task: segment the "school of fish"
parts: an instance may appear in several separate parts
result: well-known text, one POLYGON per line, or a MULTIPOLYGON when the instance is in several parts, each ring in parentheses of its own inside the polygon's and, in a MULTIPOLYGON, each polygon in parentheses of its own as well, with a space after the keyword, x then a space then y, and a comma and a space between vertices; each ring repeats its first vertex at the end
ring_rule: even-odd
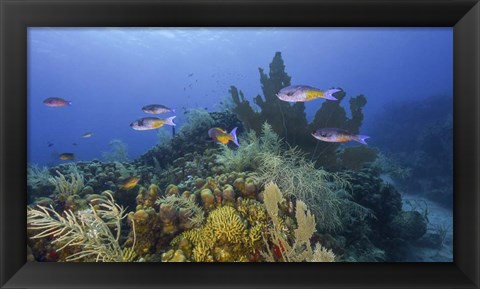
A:
MULTIPOLYGON (((324 99, 332 101, 339 100, 333 95, 342 90, 333 88, 334 89, 323 90, 307 85, 291 85, 281 89, 276 95, 280 100, 288 102, 305 102, 317 99, 324 99)), ((370 137, 365 135, 357 135, 341 128, 319 128, 311 134, 315 139, 326 142, 332 142, 339 143, 355 141, 367 146, 366 140, 370 137)), ((157 117, 144 117, 136 120, 130 123, 130 127, 135 130, 142 131, 159 129, 165 125, 176 126, 173 121, 176 116, 174 115, 165 119, 157 117)), ((237 127, 228 132, 223 128, 217 127, 213 127, 208 130, 208 136, 214 141, 226 145, 230 142, 234 143, 236 146, 240 146, 236 133, 237 127)), ((157 115, 167 113, 175 113, 175 109, 166 106, 161 104, 150 104, 142 107, 141 110, 146 113, 157 115)), ((52 97, 44 100, 43 103, 49 107, 60 107, 71 106, 73 102, 57 97, 52 97)), ((134 176, 126 181, 126 183, 121 185, 122 188, 127 190, 138 183, 139 179, 134 176)), ((75 154, 69 152, 59 154, 59 159, 69 161, 75 159, 75 154)), ((89 138, 93 136, 93 132, 87 132, 82 135, 83 138, 89 138)), ((52 147, 53 143, 48 142, 48 147, 52 147)), ((71 144, 77 146, 76 142, 71 144)))

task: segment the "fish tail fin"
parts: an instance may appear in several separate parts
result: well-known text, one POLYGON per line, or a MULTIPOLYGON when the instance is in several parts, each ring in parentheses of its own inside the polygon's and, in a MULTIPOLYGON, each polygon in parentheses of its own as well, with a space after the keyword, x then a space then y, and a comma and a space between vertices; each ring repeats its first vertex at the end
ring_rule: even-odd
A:
POLYGON ((176 125, 173 121, 174 118, 176 118, 176 116, 173 116, 166 119, 166 124, 173 126, 177 126, 176 125))
POLYGON ((234 127, 230 133, 232 137, 232 141, 238 146, 240 146, 239 142, 238 144, 238 139, 236 133, 236 131, 238 127, 235 127, 235 129, 234 127))
POLYGON ((171 111, 172 113, 176 113, 176 109, 172 108, 171 111))
POLYGON ((370 138, 369 136, 363 135, 358 135, 353 139, 356 141, 362 144, 367 145, 368 145, 365 140, 366 139, 370 138))
POLYGON ((325 90, 323 98, 330 100, 337 101, 335 100, 339 100, 332 95, 335 93, 341 91, 340 89, 330 89, 326 91, 325 90))

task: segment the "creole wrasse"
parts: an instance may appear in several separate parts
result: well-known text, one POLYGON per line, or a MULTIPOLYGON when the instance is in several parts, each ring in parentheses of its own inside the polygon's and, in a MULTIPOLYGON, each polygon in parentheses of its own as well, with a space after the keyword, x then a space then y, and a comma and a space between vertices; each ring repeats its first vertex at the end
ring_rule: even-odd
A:
POLYGON ((312 100, 319 98, 322 98, 335 101, 338 99, 333 96, 333 94, 342 90, 338 89, 330 89, 326 91, 321 90, 310 86, 304 85, 292 85, 294 86, 289 86, 281 89, 276 95, 279 99, 284 101, 291 102, 304 102, 312 100))
POLYGON ((53 98, 48 98, 43 101, 43 102, 46 106, 53 107, 62 107, 72 105, 72 101, 68 101, 62 98, 52 97, 53 98))
POLYGON ((175 113, 175 109, 172 109, 167 107, 163 105, 157 104, 152 104, 150 105, 144 106, 142 109, 144 112, 152 114, 160 114, 170 112, 175 113))
POLYGON ((133 188, 137 185, 140 180, 140 178, 138 177, 131 177, 127 179, 119 185, 119 188, 123 190, 128 190, 133 188))
POLYGON ((327 142, 341 142, 356 141, 362 144, 367 145, 365 139, 371 138, 369 136, 361 135, 357 135, 353 134, 346 130, 337 128, 321 128, 312 133, 312 136, 319 140, 327 142))
POLYGON ((73 160, 75 157, 74 153, 63 153, 59 155, 59 159, 62 160, 73 160))
POLYGON ((238 140, 236 134, 237 127, 236 127, 229 133, 223 129, 217 127, 209 129, 208 134, 214 141, 222 142, 221 143, 226 145, 230 140, 238 146, 240 146, 238 142, 238 140))
POLYGON ((166 124, 168 125, 175 126, 175 123, 173 123, 173 119, 177 116, 173 116, 166 119, 162 119, 155 117, 148 117, 142 118, 131 123, 130 127, 135 130, 148 130, 157 129, 161 127, 166 124))

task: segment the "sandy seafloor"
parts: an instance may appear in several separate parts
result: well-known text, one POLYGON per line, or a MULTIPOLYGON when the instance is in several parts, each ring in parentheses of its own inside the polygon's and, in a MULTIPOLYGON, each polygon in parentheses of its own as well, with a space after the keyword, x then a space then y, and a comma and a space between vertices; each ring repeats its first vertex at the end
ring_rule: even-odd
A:
MULTIPOLYGON (((405 256, 405 261, 410 262, 453 262, 453 211, 438 204, 430 199, 419 197, 419 195, 406 193, 399 189, 399 191, 402 195, 403 210, 409 210, 410 206, 406 203, 410 200, 425 201, 428 208, 428 218, 427 231, 424 237, 430 233, 435 235, 438 231, 438 227, 442 226, 448 229, 445 238, 441 247, 437 248, 433 248, 424 244, 425 243, 421 241, 409 243, 409 248, 410 248, 405 256)), ((382 175, 382 179, 387 183, 392 183, 397 189, 398 187, 389 176, 382 175)))
MULTIPOLYGON (((408 256, 408 260, 414 262, 453 262, 453 215, 452 211, 447 209, 428 199, 424 199, 428 205, 429 212, 428 216, 429 222, 427 226, 427 234, 430 232, 435 233, 439 225, 447 226, 448 230, 442 246, 441 248, 435 249, 419 245, 411 244, 410 256, 408 256)), ((415 196, 404 195, 403 198, 404 206, 407 199, 419 198, 415 196)))

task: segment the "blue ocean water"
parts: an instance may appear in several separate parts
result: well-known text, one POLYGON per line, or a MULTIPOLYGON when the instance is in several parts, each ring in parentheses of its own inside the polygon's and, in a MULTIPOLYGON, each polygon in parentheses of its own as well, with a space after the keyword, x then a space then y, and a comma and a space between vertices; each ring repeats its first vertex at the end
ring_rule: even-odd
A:
MULTIPOLYGON (((188 228, 191 219, 179 221, 172 232, 169 206, 159 206, 166 194, 201 207, 200 212, 212 215, 217 209, 234 205, 239 212, 245 198, 257 204, 254 213, 262 207, 266 179, 275 179, 282 191, 297 188, 292 198, 283 192, 292 205, 303 198, 317 219, 316 234, 311 237, 312 244, 318 241, 337 254, 337 261, 396 261, 449 262, 453 260, 452 200, 453 196, 453 32, 451 28, 28 28, 28 165, 49 166, 49 171, 30 167, 27 188, 30 206, 52 204, 58 213, 73 209, 77 215, 90 214, 86 205, 97 194, 114 194, 115 201, 129 209, 125 225, 158 210, 157 224, 140 232, 156 231, 156 240, 146 236, 145 248, 137 248, 127 240, 131 234, 126 230, 117 242, 120 247, 136 249, 137 260, 150 261, 169 260, 175 249, 172 238, 188 228), (215 122, 229 130, 238 125, 241 138, 249 127, 259 133, 260 125, 245 120, 245 115, 271 122, 270 139, 281 138, 278 151, 263 159, 264 151, 276 146, 259 141, 253 158, 242 146, 220 147, 209 136, 209 125, 215 122), (271 92, 289 82, 284 71, 291 77, 291 85, 304 84, 322 89, 341 88, 346 96, 337 107, 335 100, 315 99, 305 103, 306 122, 301 106, 283 103, 271 92), (141 110, 143 106, 160 103, 177 111, 160 115, 163 119, 174 115, 177 135, 185 123, 191 128, 171 141, 172 127, 167 124, 157 130, 133 130, 130 123, 151 115, 141 110), (351 128, 368 137, 364 146, 355 141, 333 144, 311 138, 307 131, 330 127, 333 122, 343 129, 351 128), (104 156, 115 149, 114 142, 126 144, 129 161, 113 162, 104 156), (245 102, 232 104, 231 86, 238 88, 259 114, 249 113, 245 102), (289 177, 272 177, 268 161, 277 156, 289 177), (241 166, 227 166, 225 158, 237 154, 252 162, 241 166), (64 175, 72 182, 69 191, 62 191, 51 177, 64 175), (70 101, 71 105, 51 107, 44 104, 44 99, 56 97, 70 101), (186 120, 200 110, 208 124, 194 126, 186 120), (254 103, 254 96, 270 94, 262 110, 254 103), (64 153, 75 154, 75 160, 63 160, 59 157, 64 153), (291 144, 299 146, 294 158, 288 149, 291 144), (160 203, 144 199, 146 190, 160 203), (264 79, 260 79, 259 68, 265 71, 264 79), (332 195, 322 192, 331 186, 332 195), (333 175, 318 177, 327 171, 333 175), (78 164, 73 166, 57 166, 69 163, 78 164)), ((220 249, 201 261, 264 261, 258 250, 270 245, 276 261, 286 261, 280 247, 271 242, 256 245, 256 251, 249 249, 241 256, 216 254, 224 250, 222 241, 218 245, 220 249)), ((64 261, 53 248, 29 239, 35 259, 41 261, 64 261)), ((294 217, 293 208, 283 208, 285 217, 294 217)), ((183 260, 199 261, 187 252, 183 260)), ((254 231, 251 223, 246 230, 254 231)))
MULTIPOLYGON (((135 131, 128 126, 132 121, 148 115, 140 110, 143 105, 158 103, 177 109, 177 130, 185 120, 184 109, 201 108, 215 111, 220 109, 220 102, 230 99, 228 90, 233 84, 249 98, 261 93, 258 67, 267 69, 275 52, 280 51, 293 84, 306 84, 322 88, 341 87, 350 95, 364 94, 369 101, 364 110, 365 117, 362 130, 367 133, 381 121, 379 114, 391 103, 422 100, 434 96, 445 96, 451 99, 453 94, 453 37, 452 28, 176 28, 28 28, 28 162, 43 165, 59 164, 58 153, 74 152, 77 160, 102 159, 102 153, 111 150, 109 144, 112 139, 119 139, 128 145, 129 159, 135 159, 160 141, 156 131, 135 131), (71 106, 58 108, 47 107, 41 102, 48 97, 60 97, 73 102, 71 106), (80 137, 87 132, 93 132, 91 139, 80 137)), ((311 119, 322 102, 307 102, 306 107, 307 118, 311 119)), ((160 129, 170 133, 171 127, 165 126, 160 129)), ((372 137, 370 143, 375 144, 376 140, 372 137)))

